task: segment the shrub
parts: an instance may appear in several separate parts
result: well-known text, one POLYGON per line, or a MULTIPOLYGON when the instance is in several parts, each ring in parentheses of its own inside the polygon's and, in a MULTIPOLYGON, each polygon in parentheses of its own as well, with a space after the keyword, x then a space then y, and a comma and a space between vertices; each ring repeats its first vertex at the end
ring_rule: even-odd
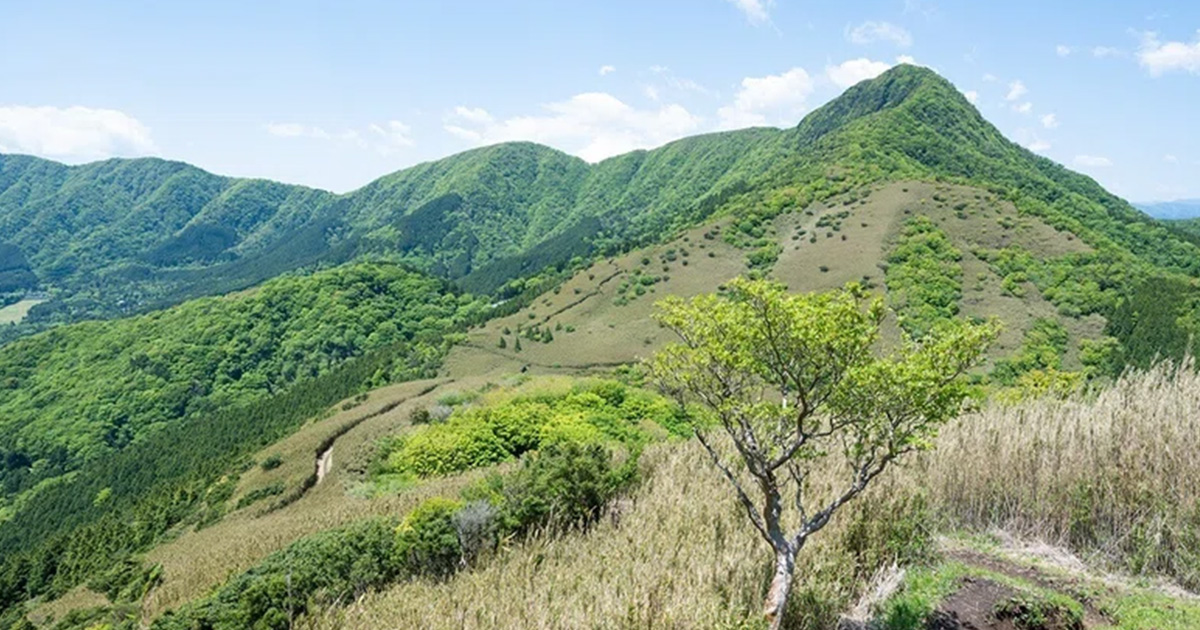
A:
POLYGON ((526 458, 521 469, 511 474, 504 485, 503 493, 502 518, 507 529, 518 533, 527 532, 541 525, 558 528, 589 524, 599 516, 604 505, 616 490, 609 451, 600 444, 582 445, 571 441, 548 444, 543 450, 526 458))
POLYGON ((435 497, 425 501, 407 515, 396 529, 396 552, 403 566, 409 573, 444 577, 452 573, 458 566, 462 558, 462 550, 454 520, 456 514, 462 506, 460 502, 440 497, 435 497))
POLYGON ((279 467, 283 461, 281 455, 276 453, 269 456, 261 462, 260 466, 262 470, 269 471, 279 467))
POLYGON ((422 477, 452 473, 499 462, 512 457, 503 442, 486 423, 455 420, 442 424, 425 426, 404 439, 399 448, 391 453, 387 459, 388 468, 394 472, 407 473, 422 477))

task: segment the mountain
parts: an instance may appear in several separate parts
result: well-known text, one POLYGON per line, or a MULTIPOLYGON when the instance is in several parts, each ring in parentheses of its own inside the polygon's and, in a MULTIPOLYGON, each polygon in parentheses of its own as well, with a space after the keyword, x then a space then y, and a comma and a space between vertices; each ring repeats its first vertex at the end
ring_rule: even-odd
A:
POLYGON ((1007 327, 979 380, 998 387, 1035 388, 1111 377, 1125 367, 1187 352, 1200 321, 1200 249, 1194 236, 1151 219, 1091 180, 1009 142, 950 83, 928 69, 902 65, 850 89, 790 129, 752 129, 704 135, 590 164, 547 147, 521 142, 481 148, 403 170, 343 196, 263 181, 224 178, 162 160, 114 160, 74 168, 25 157, 0 158, 0 267, 18 294, 34 285, 52 296, 17 333, 74 319, 166 308, 112 321, 70 323, 0 347, 0 436, 8 501, 0 528, 0 607, 23 614, 26 600, 58 597, 83 584, 145 587, 137 555, 169 539, 218 563, 206 570, 181 561, 169 570, 155 613, 203 594, 302 536, 395 506, 363 489, 305 494, 317 482, 312 465, 338 440, 346 489, 379 471, 373 450, 396 444, 396 431, 431 417, 390 412, 412 399, 426 400, 431 415, 528 371, 575 375, 627 365, 667 340, 650 315, 656 297, 714 292, 735 275, 771 276, 799 292, 858 282, 887 299, 886 343, 920 336, 947 316, 1000 317, 1007 327), (276 495, 286 512, 266 528, 241 499, 276 495), (438 369, 441 379, 365 394, 372 411, 354 412, 365 389, 438 369), (253 467, 278 452, 292 454, 281 480, 253 467), (233 554, 229 527, 263 544, 233 554))
POLYGON ((0 156, 0 243, 24 271, 11 287, 14 292, 41 289, 55 298, 33 310, 30 322, 58 322, 121 315, 250 286, 280 273, 320 263, 335 264, 366 255, 394 257, 478 291, 489 292, 512 279, 635 235, 652 237, 685 215, 718 184, 733 161, 761 139, 779 134, 774 130, 750 130, 684 140, 652 152, 636 152, 593 166, 555 150, 528 143, 511 143, 478 149, 400 171, 343 196, 274 182, 220 177, 181 163, 153 159, 115 160, 73 167, 24 156, 0 156))
POLYGON ((1161 267, 1196 274, 1200 269, 1191 244, 1183 244, 1094 182, 1005 140, 948 82, 927 69, 901 65, 874 80, 858 84, 792 129, 748 129, 683 139, 650 151, 638 151, 592 164, 532 143, 509 143, 477 149, 400 171, 343 196, 265 181, 219 177, 184 164, 154 159, 114 160, 74 167, 22 156, 0 156, 0 246, 11 252, 20 270, 10 287, 14 295, 38 287, 54 298, 32 310, 28 324, 7 333, 11 337, 57 322, 126 314, 247 287, 289 270, 371 256, 400 260, 478 293, 493 293, 509 281, 567 265, 572 259, 653 241, 720 211, 738 211, 753 202, 794 205, 876 181, 937 177, 962 183, 981 183, 1024 200, 1019 205, 1065 230, 1087 231, 1161 267))
POLYGON ((1177 201, 1144 203, 1135 204, 1140 210, 1153 217, 1165 220, 1180 220, 1200 217, 1200 200, 1175 200, 1177 201))

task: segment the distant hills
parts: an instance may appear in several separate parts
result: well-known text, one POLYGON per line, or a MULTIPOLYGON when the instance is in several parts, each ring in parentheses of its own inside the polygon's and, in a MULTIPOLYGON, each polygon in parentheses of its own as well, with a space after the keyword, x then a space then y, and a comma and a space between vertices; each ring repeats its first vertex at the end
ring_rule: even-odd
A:
POLYGON ((1200 217, 1200 198, 1191 200, 1179 200, 1167 202, 1141 203, 1135 205, 1145 213, 1158 219, 1171 220, 1189 219, 1200 217))

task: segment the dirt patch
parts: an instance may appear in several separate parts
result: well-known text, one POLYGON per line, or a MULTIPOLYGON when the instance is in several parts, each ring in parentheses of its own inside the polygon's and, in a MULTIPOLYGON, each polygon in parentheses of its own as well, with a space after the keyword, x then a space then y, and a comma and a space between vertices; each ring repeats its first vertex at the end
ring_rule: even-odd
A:
POLYGON ((940 604, 926 626, 931 630, 1019 630, 1012 620, 998 620, 994 614, 998 605, 1016 596, 1018 591, 1007 586, 988 580, 972 578, 965 578, 959 590, 940 604))
MULTIPOLYGON (((955 549, 946 551, 946 557, 964 564, 1032 584, 1044 589, 1068 595, 1084 605, 1082 625, 1069 625, 1065 619, 1058 619, 1051 614, 1040 628, 1047 630, 1068 630, 1107 627, 1112 622, 1094 606, 1087 595, 1087 591, 1078 580, 1045 572, 1031 564, 1011 562, 968 549, 955 549)), ((988 612, 993 612, 1006 603, 1007 619, 998 619, 993 614, 992 625, 972 626, 968 625, 950 626, 931 625, 932 628, 963 628, 1037 630, 1039 626, 1017 625, 1011 619, 1020 617, 1022 599, 1011 599, 1017 593, 1014 589, 989 580, 968 578, 961 589, 948 599, 939 609, 953 610, 956 599, 963 595, 970 603, 972 591, 979 595, 990 589, 977 587, 982 583, 992 584, 1007 590, 1008 596, 994 599, 988 612)))
POLYGON ((963 580, 960 588, 940 605, 925 626, 931 630, 1084 630, 1095 626, 1087 624, 1064 607, 991 580, 967 577, 963 580))

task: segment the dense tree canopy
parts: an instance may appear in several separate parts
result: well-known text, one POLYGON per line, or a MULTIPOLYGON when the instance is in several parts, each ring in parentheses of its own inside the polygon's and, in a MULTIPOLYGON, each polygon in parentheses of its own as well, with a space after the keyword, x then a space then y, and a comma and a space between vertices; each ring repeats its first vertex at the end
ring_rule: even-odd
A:
POLYGON ((409 344, 431 362, 440 351, 442 336, 480 309, 478 301, 451 293, 442 281, 392 265, 361 265, 336 268, 307 276, 284 277, 247 292, 226 297, 201 299, 145 315, 107 322, 86 322, 62 327, 0 347, 0 445, 6 494, 143 439, 160 426, 183 417, 202 415, 282 391, 297 381, 313 378, 349 358, 399 343, 409 344))

